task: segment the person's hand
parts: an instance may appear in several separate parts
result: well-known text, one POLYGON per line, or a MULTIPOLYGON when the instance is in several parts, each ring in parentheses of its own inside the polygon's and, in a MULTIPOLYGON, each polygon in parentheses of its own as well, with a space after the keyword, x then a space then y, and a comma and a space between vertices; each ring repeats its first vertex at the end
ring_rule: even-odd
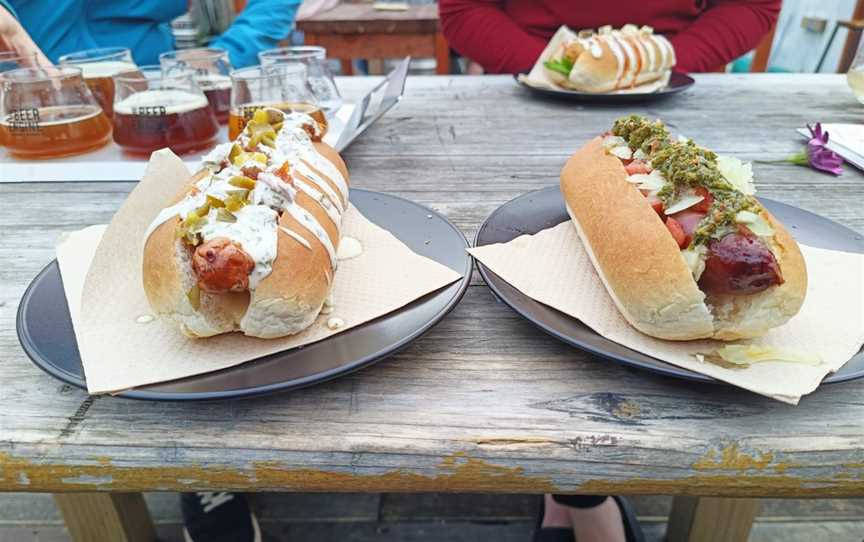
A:
POLYGON ((0 52, 11 51, 19 54, 23 56, 29 56, 35 54, 37 64, 45 66, 51 66, 52 64, 30 37, 26 31, 12 14, 2 6, 0 6, 0 52))

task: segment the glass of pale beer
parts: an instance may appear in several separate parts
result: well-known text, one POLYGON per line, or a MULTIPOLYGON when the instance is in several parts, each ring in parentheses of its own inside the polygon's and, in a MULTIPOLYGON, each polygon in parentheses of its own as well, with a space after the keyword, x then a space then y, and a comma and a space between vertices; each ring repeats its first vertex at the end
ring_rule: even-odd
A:
POLYGON ((230 74, 232 67, 230 63, 227 51, 217 48, 197 48, 165 52, 159 55, 160 64, 163 74, 170 75, 186 70, 193 71, 196 82, 204 93, 218 121, 222 124, 227 123, 230 107, 231 83, 230 74))
POLYGON ((293 63, 268 66, 259 66, 235 70, 231 74, 232 85, 231 106, 229 118, 229 139, 233 140, 241 133, 256 110, 266 107, 276 108, 286 113, 297 112, 308 114, 319 123, 323 135, 327 129, 327 118, 309 88, 307 80, 307 70, 304 64, 293 63))
POLYGON ((304 45, 275 48, 257 53, 262 66, 269 66, 275 64, 302 63, 307 67, 307 81, 312 94, 328 116, 333 115, 342 105, 343 101, 327 62, 326 49, 320 46, 304 45))
POLYGON ((73 65, 81 68, 86 83, 108 117, 111 118, 114 98, 114 91, 113 76, 119 73, 128 72, 136 68, 129 49, 121 47, 104 47, 85 50, 61 56, 59 60, 60 65, 73 65))
POLYGON ((110 140, 111 123, 86 85, 80 67, 62 67, 20 68, 4 72, 0 76, 0 143, 14 156, 29 159, 53 158, 78 154, 101 148, 110 140))
POLYGON ((200 150, 210 146, 218 132, 218 124, 205 95, 196 83, 193 72, 186 71, 164 76, 159 66, 143 66, 132 72, 119 74, 114 76, 115 94, 113 123, 115 142, 128 152, 136 154, 147 154, 166 147, 179 154, 200 150))

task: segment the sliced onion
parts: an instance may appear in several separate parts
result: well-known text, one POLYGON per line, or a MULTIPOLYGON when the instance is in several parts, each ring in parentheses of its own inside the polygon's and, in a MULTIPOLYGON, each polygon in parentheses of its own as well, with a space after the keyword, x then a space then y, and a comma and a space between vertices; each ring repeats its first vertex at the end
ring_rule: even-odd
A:
POLYGON ((611 148, 621 146, 627 146, 627 142, 622 137, 610 135, 603 138, 602 143, 604 148, 611 148))
POLYGON ((633 154, 629 146, 623 145, 625 146, 617 146, 610 149, 609 150, 610 153, 622 159, 622 160, 626 160, 631 159, 633 154))
POLYGON ((689 194, 682 197, 677 201, 664 210, 665 215, 671 215, 685 210, 703 201, 704 197, 693 194, 689 194))
POLYGON ((762 237, 768 237, 773 236, 775 232, 771 226, 761 215, 748 211, 741 211, 736 214, 735 221, 738 223, 746 225, 755 235, 762 237))
POLYGON ((633 157, 635 159, 644 160, 648 158, 648 155, 640 148, 635 151, 634 150, 633 157))

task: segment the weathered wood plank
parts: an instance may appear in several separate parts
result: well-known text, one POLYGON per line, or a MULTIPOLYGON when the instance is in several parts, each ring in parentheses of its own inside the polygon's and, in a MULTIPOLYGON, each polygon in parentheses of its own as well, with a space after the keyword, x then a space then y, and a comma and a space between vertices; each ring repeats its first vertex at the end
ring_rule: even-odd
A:
MULTIPOLYGON (((306 390, 264 398, 209 404, 156 404, 105 397, 89 400, 83 392, 59 384, 27 362, 13 330, 17 303, 29 280, 53 257, 53 242, 61 232, 108 220, 132 187, 132 183, 0 184, 0 421, 0 490, 45 491, 229 489, 336 491, 600 492, 742 496, 864 496, 864 442, 859 425, 864 416, 864 383, 837 384, 814 393, 795 408, 725 387, 685 383, 628 370, 563 345, 542 334, 498 302, 476 277, 463 303, 435 329, 401 353, 361 373, 306 390)), ((623 112, 640 111, 663 116, 696 140, 750 159, 780 159, 802 147, 792 129, 809 121, 844 121, 857 107, 840 76, 767 76, 699 76, 697 86, 679 99, 634 108, 590 107, 531 99, 508 78, 410 78, 405 100, 346 153, 356 186, 398 194, 441 210, 472 239, 484 218, 502 203, 524 192, 554 184, 565 156, 623 112)), ((755 164, 761 193, 819 213, 864 232, 864 178, 853 169, 836 178, 791 165, 755 164)), ((345 80, 348 92, 372 84, 369 79, 345 80)))

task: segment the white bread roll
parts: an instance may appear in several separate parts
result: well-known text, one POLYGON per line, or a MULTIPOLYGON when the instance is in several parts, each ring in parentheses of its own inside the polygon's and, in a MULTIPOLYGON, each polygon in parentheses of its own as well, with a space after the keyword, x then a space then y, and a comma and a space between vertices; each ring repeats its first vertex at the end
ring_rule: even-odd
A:
POLYGON ((758 336, 790 319, 801 307, 807 287, 806 268, 799 248, 786 229, 763 208, 761 214, 775 230, 769 246, 779 265, 785 282, 754 294, 707 296, 700 289, 676 242, 645 196, 630 181, 621 159, 607 152, 600 137, 592 140, 570 158, 561 172, 561 189, 571 218, 599 276, 621 313, 630 324, 647 335, 670 340, 690 340, 704 338, 731 340, 758 336))
POLYGON ((154 221, 146 235, 143 265, 143 285, 154 313, 175 321, 183 333, 191 337, 206 337, 238 330, 253 337, 272 338, 298 333, 313 323, 330 291, 336 264, 335 255, 340 239, 341 216, 348 204, 348 173, 339 153, 320 141, 320 127, 310 116, 296 113, 283 116, 278 110, 266 110, 270 121, 284 123, 272 146, 251 141, 247 130, 236 141, 247 155, 255 157, 238 165, 230 165, 229 153, 238 151, 230 145, 222 145, 207 157, 213 170, 206 168, 192 177, 188 185, 154 221), (215 238, 226 238, 240 246, 256 265, 248 277, 248 286, 240 291, 209 292, 199 286, 201 280, 192 264, 193 247, 183 239, 183 218, 206 203, 208 195, 229 202, 230 180, 249 172, 256 162, 260 165, 254 188, 247 194, 248 203, 233 213, 237 222, 218 221, 220 209, 211 207, 194 237, 204 244, 215 238))

